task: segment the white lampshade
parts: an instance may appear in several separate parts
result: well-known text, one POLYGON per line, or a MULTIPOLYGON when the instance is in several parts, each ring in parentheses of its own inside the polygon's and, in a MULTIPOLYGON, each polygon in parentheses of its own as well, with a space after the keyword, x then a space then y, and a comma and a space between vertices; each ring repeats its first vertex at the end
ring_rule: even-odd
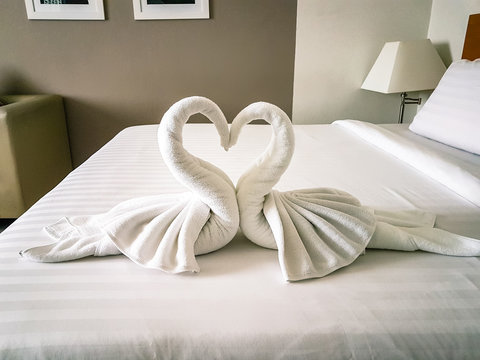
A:
POLYGON ((433 45, 429 39, 422 40, 386 42, 376 61, 361 87, 363 89, 384 93, 396 93, 434 89, 446 70, 445 66, 433 45))

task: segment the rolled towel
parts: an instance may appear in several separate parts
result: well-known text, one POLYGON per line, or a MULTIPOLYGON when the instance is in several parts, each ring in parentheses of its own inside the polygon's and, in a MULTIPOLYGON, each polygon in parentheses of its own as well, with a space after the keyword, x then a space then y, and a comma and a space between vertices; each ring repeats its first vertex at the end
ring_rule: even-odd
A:
POLYGON ((248 106, 238 114, 232 123, 230 133, 230 147, 236 143, 243 126, 256 119, 263 119, 272 125, 272 138, 264 153, 255 161, 241 177, 237 184, 237 196, 240 214, 240 226, 244 234, 253 242, 261 246, 278 250, 280 267, 286 280, 292 281, 324 276, 340 268, 351 264, 367 247, 410 251, 421 250, 449 255, 480 256, 480 241, 449 233, 439 229, 433 229, 435 219, 435 215, 419 211, 407 212, 389 212, 370 209, 361 205, 359 201, 351 195, 337 189, 319 188, 279 192, 272 189, 287 168, 294 151, 294 134, 290 119, 282 110, 271 104, 260 102, 248 106))
POLYGON ((163 116, 158 132, 159 147, 164 161, 177 180, 192 192, 175 195, 162 195, 131 199, 121 203, 104 214, 89 216, 65 218, 44 229, 56 242, 49 245, 24 250, 20 253, 26 259, 43 262, 56 262, 72 260, 88 256, 103 256, 123 253, 135 262, 146 267, 159 269, 166 272, 175 273, 187 271, 198 272, 199 268, 194 256, 218 250, 227 244, 236 234, 239 224, 239 214, 234 185, 226 174, 217 167, 190 154, 183 146, 182 131, 184 125, 193 114, 201 113, 211 120, 219 133, 222 147, 227 148, 229 139, 228 124, 222 112, 217 105, 207 98, 199 97, 190 97, 181 100, 173 105, 163 116))

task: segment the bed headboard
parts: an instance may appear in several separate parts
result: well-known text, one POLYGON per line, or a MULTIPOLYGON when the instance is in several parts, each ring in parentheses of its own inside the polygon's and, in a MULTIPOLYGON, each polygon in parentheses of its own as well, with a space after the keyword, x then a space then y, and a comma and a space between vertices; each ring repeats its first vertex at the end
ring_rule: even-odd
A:
POLYGON ((462 59, 474 60, 480 57, 480 14, 474 14, 470 15, 468 23, 467 28, 462 56, 462 59))

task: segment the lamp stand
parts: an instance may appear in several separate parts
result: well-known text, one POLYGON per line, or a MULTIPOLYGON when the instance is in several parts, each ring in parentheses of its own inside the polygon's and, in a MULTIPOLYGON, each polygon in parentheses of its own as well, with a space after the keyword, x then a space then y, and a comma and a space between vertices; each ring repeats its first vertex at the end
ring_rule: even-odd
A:
POLYGON ((421 98, 408 98, 407 95, 409 95, 405 92, 402 92, 401 95, 401 100, 400 111, 399 116, 398 123, 403 123, 403 119, 404 109, 405 104, 415 104, 420 105, 421 103, 421 98))

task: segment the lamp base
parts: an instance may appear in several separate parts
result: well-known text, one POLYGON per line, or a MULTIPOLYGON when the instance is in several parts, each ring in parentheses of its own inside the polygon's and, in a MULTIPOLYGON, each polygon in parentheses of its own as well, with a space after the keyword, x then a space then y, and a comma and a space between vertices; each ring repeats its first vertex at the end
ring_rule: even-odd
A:
POLYGON ((421 103, 421 98, 410 98, 406 97, 409 95, 405 92, 402 92, 401 95, 401 100, 400 111, 398 121, 398 123, 403 123, 403 117, 405 104, 415 104, 420 105, 421 103))

